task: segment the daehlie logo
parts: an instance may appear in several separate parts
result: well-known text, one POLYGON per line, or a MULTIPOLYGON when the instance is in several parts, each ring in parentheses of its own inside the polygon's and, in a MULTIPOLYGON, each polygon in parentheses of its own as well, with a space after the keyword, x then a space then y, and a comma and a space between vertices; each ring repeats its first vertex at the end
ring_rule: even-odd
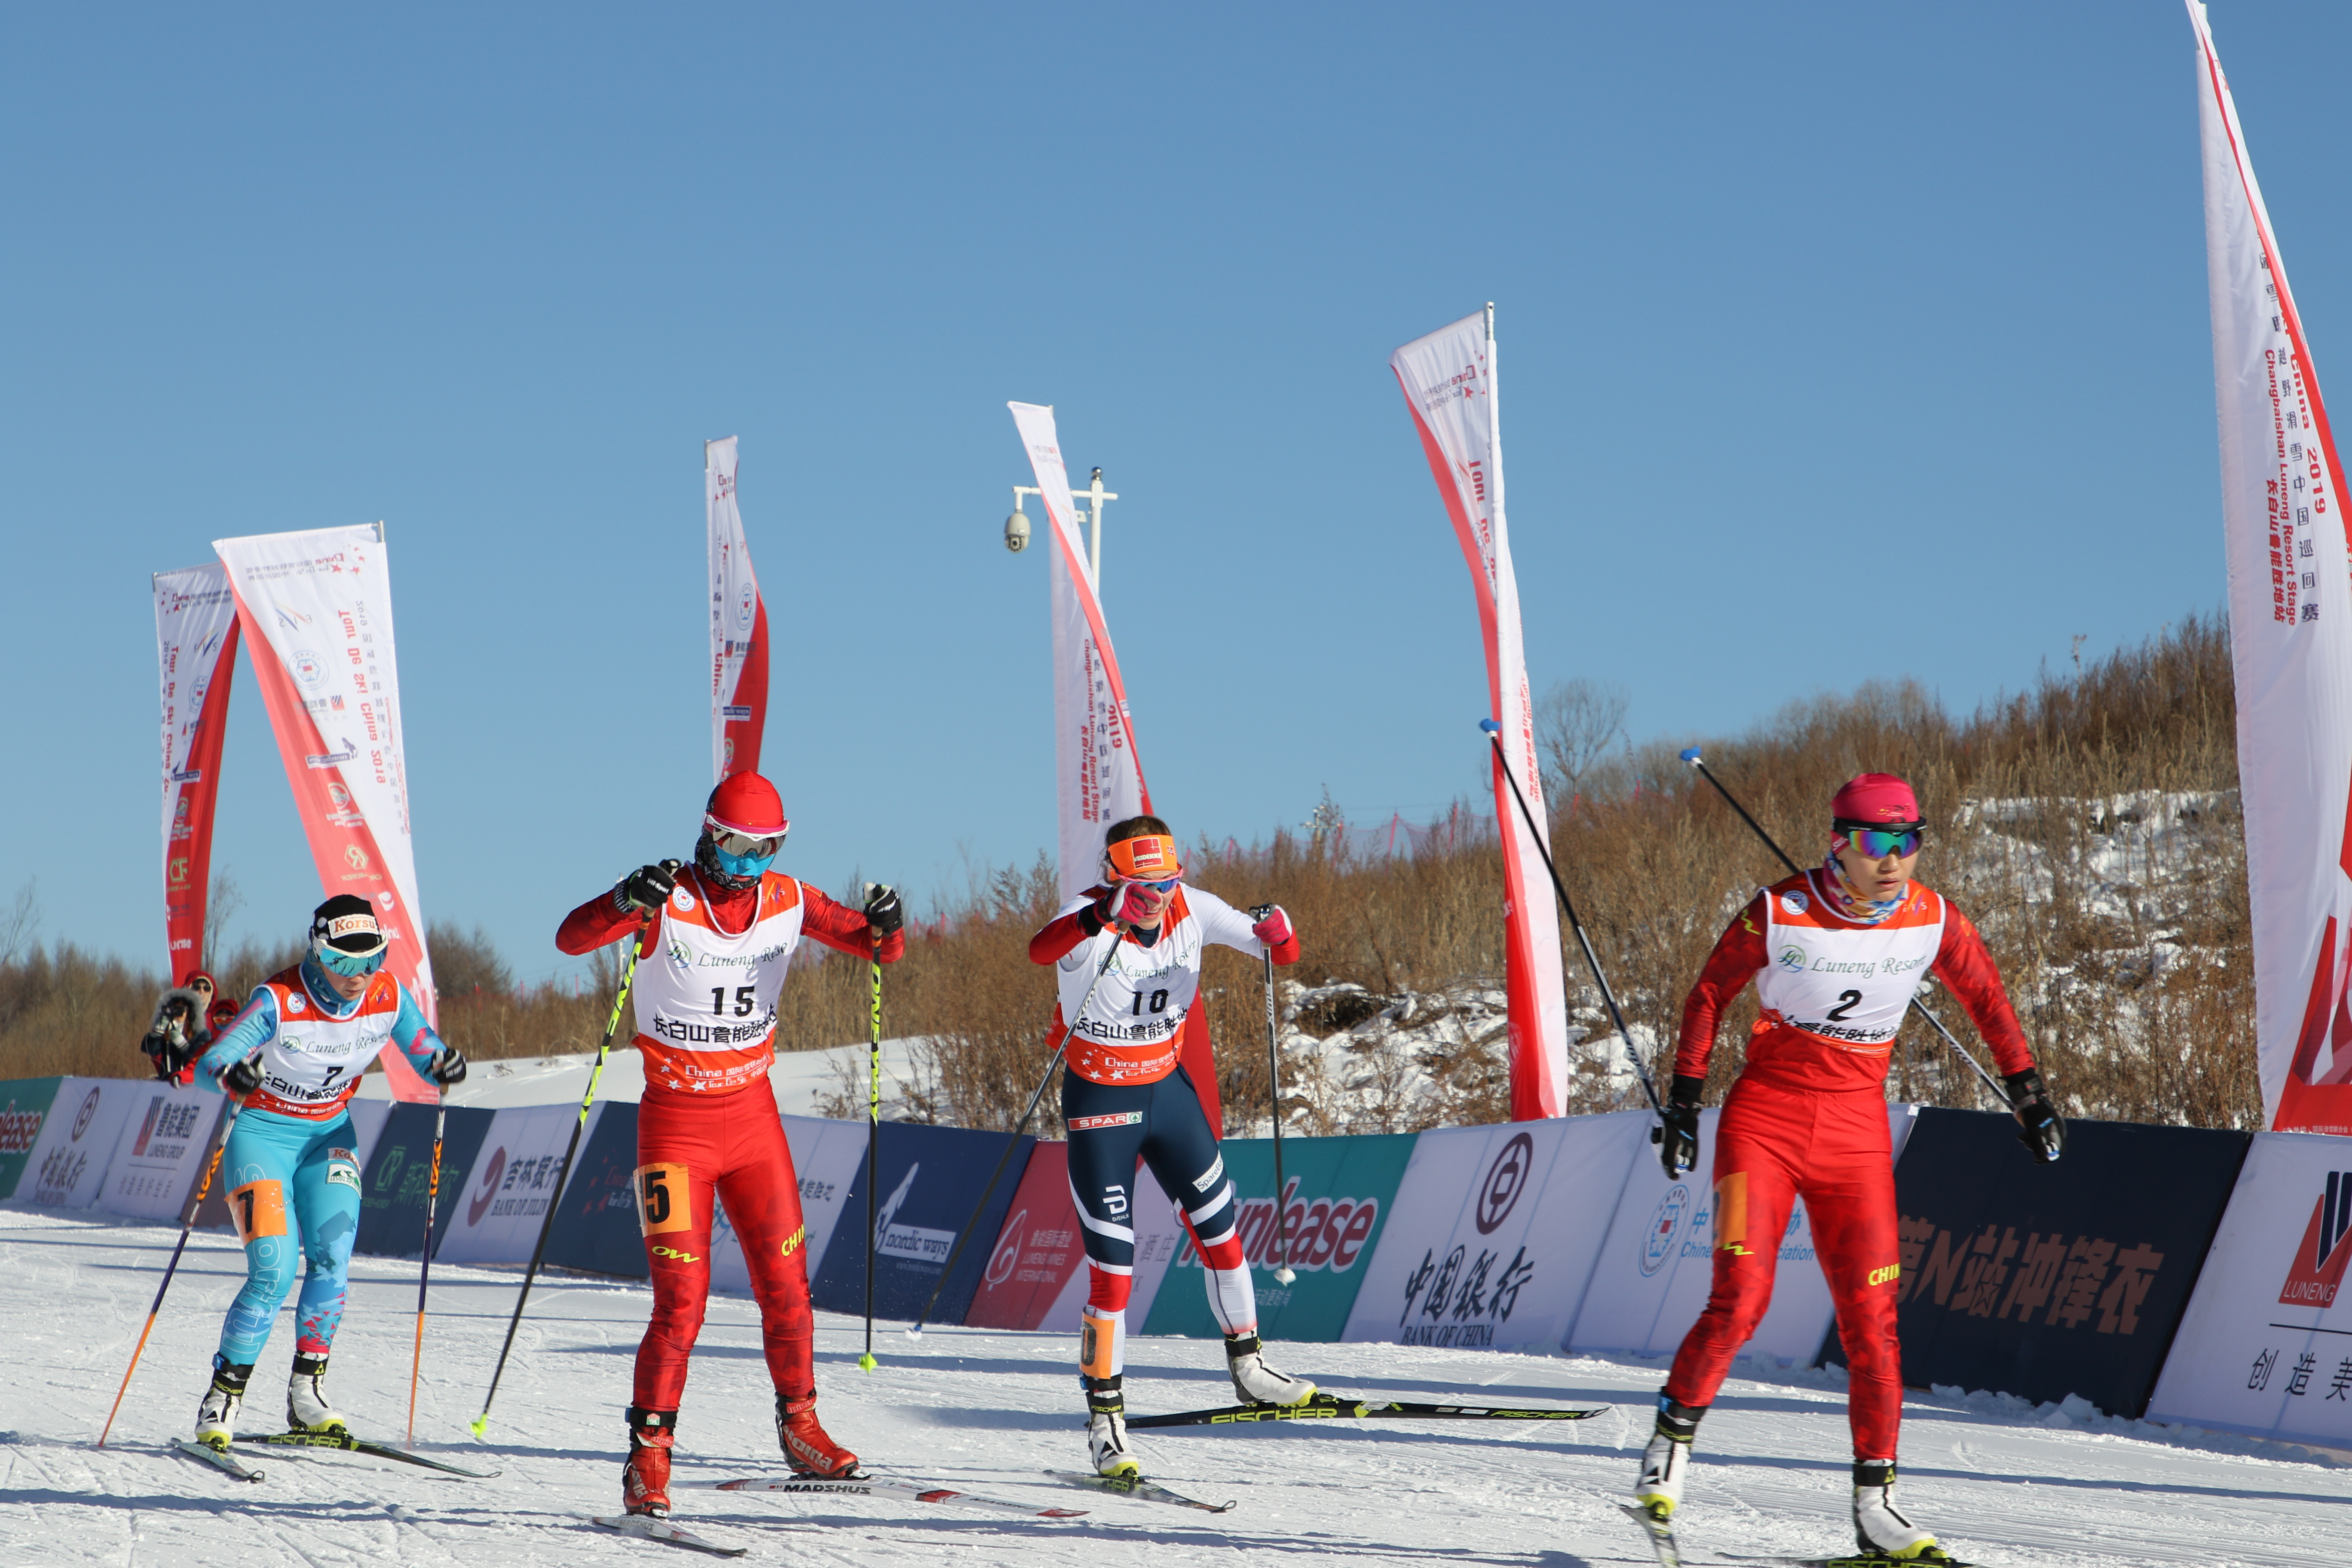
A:
POLYGON ((2329 1173, 2278 1297, 2280 1304, 2322 1308, 2333 1305, 2352 1254, 2352 1246, 2346 1245, 2347 1228, 2352 1230, 2352 1172, 2329 1173))

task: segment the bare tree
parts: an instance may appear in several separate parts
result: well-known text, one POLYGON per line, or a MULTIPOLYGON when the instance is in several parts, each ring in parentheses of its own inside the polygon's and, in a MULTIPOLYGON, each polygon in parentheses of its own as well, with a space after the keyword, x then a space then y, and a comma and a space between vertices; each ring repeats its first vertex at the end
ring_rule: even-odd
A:
POLYGON ((226 951, 225 934, 229 924, 245 901, 237 882, 230 871, 222 868, 213 873, 207 902, 206 927, 204 937, 205 950, 205 962, 208 964, 213 954, 226 951))
POLYGON ((1615 743, 1625 737, 1624 723, 1630 699, 1622 687, 1580 678, 1550 686, 1535 704, 1537 734, 1555 805, 1564 805, 1578 791, 1582 781, 1615 743))
POLYGON ((35 881, 29 878, 20 888, 6 908, 0 910, 0 968, 14 963, 22 952, 30 947, 38 928, 39 921, 35 881))

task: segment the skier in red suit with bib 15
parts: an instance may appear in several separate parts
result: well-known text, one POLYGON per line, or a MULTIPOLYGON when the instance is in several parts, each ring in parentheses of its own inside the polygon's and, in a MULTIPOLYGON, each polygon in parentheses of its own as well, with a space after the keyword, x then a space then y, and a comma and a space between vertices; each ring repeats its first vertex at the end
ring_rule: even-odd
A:
POLYGON ((770 867, 789 828, 777 791, 762 776, 732 774, 711 794, 691 867, 671 860, 643 867, 568 914, 556 937, 560 950, 576 955, 634 935, 640 954, 631 995, 646 1080, 639 1112, 635 1184, 656 1300, 636 1357, 623 1492, 628 1512, 667 1517, 669 1461, 688 1363, 707 1307, 714 1197, 723 1203, 740 1241, 762 1320, 763 1352, 775 1390, 779 1443, 794 1471, 835 1479, 858 1475, 856 1456, 834 1441, 816 1421, 807 1258, 797 1178, 770 1080, 777 1004, 793 952, 804 936, 856 957, 895 962, 904 952, 901 902, 887 886, 870 887, 864 909, 852 909, 770 867))
POLYGON ((1828 854, 1820 867, 1762 889, 1725 930, 1685 1003, 1660 1155, 1671 1178, 1696 1166, 1699 1101, 1721 1012, 1752 981, 1763 1007, 1718 1123, 1713 1169, 1714 1268, 1710 1299, 1675 1358, 1635 1492, 1640 1508, 1663 1523, 1678 1505, 1695 1431, 1738 1351, 1768 1310, 1780 1240, 1797 1198, 1805 1201, 1850 1370, 1849 1413, 1855 1451, 1853 1515, 1859 1551, 1874 1561, 1952 1562, 1932 1536, 1895 1511, 1891 1502, 1902 1396, 1896 1313, 1900 1253, 1885 1082, 1893 1043, 1919 984, 1931 970, 1958 998, 1995 1056, 2029 1151, 2044 1163, 2059 1158, 2064 1136, 1989 952, 1966 915, 1913 877, 1925 827, 1913 791, 1896 775, 1867 773, 1849 781, 1833 797, 1828 854))

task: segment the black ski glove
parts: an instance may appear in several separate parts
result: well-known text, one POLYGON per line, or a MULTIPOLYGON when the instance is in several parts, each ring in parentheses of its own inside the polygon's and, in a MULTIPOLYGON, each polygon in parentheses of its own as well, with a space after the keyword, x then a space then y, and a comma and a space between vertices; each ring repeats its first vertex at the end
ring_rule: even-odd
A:
POLYGON ((453 1046, 445 1046, 427 1067, 427 1075, 446 1089, 463 1082, 467 1076, 468 1064, 460 1051, 453 1046))
POLYGON ((869 883, 866 887, 866 898, 862 910, 869 929, 881 939, 903 929, 903 906, 898 891, 887 884, 869 883))
POLYGON ((2038 1069, 2031 1068, 2020 1072, 2002 1076, 2014 1114, 2021 1126, 2018 1137, 2039 1163, 2056 1163, 2065 1149, 2065 1126, 2049 1098, 2038 1069))
POLYGON ((626 875, 615 887, 614 894, 616 905, 624 913, 657 910, 676 889, 676 874, 683 863, 675 859, 667 859, 657 864, 647 864, 626 875))
POLYGON ((261 1086, 263 1076, 261 1068, 262 1053, 257 1047, 250 1054, 224 1069, 219 1076, 219 1081, 226 1091, 241 1098, 251 1094, 261 1086))
POLYGON ((1659 1145, 1661 1163, 1670 1179, 1678 1179, 1687 1172, 1695 1170, 1699 1153, 1698 1125, 1704 1079, 1677 1074, 1673 1079, 1668 1100, 1661 1113, 1663 1126, 1652 1130, 1653 1142, 1659 1145))

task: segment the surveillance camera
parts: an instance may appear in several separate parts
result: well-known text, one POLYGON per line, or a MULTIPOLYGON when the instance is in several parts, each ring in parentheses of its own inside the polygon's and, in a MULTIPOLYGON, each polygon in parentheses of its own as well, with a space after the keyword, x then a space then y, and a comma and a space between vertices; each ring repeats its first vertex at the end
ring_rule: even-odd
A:
POLYGON ((1013 552, 1019 553, 1026 548, 1030 538, 1030 521, 1023 510, 1017 510, 1005 520, 1003 538, 1006 548, 1013 552))

